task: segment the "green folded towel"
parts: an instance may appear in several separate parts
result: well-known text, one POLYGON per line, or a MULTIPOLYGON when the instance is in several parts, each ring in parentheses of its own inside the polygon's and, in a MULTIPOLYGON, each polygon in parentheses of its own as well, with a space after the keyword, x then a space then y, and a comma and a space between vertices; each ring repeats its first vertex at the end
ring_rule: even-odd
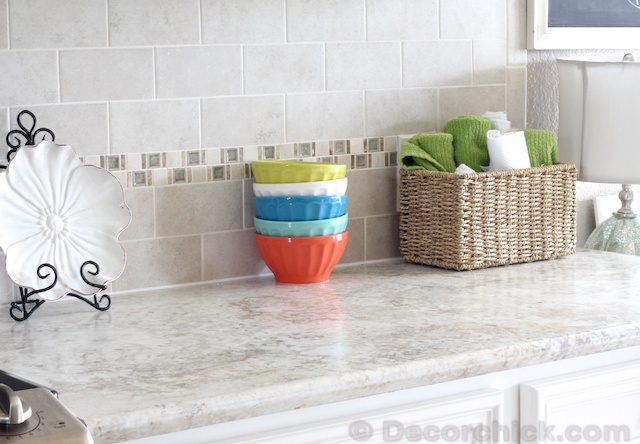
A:
POLYGON ((453 173, 456 168, 454 156, 453 138, 450 134, 442 133, 430 132, 416 135, 403 143, 400 153, 400 163, 401 167, 408 170, 423 169, 434 171, 449 172, 453 173))
POLYGON ((536 129, 525 129, 524 133, 530 160, 531 167, 556 164, 558 159, 558 147, 555 133, 551 131, 536 129))
POLYGON ((450 120, 444 126, 442 131, 453 135, 454 158, 457 165, 465 164, 477 172, 482 172, 481 166, 489 166, 489 155, 487 145, 486 134, 491 128, 491 119, 486 117, 474 116, 466 116, 462 115, 450 120))

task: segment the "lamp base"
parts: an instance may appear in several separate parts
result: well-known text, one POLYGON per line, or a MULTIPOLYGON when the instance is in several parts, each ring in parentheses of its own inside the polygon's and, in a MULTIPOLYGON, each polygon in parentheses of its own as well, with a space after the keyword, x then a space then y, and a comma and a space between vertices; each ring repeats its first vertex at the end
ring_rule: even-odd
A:
POLYGON ((615 214, 603 222, 594 230, 585 243, 584 247, 590 249, 621 253, 632 255, 640 255, 640 222, 637 218, 619 217, 615 214))

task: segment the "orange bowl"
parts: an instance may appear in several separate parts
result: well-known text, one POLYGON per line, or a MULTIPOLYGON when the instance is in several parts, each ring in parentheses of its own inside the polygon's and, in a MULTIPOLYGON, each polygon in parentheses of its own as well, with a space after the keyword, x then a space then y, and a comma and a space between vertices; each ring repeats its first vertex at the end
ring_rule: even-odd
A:
POLYGON ((255 240, 259 253, 266 264, 273 273, 277 282, 302 284, 323 282, 328 280, 332 271, 338 263, 344 252, 348 239, 348 230, 335 235, 300 237, 288 237, 266 236, 255 233, 255 240))

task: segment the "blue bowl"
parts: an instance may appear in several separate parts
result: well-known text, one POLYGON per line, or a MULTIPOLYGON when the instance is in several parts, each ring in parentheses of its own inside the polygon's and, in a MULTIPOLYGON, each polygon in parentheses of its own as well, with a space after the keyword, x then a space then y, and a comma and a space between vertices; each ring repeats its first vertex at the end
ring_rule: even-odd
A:
POLYGON ((345 215, 348 201, 348 197, 345 195, 334 196, 322 195, 316 196, 260 196, 254 198, 254 204, 255 214, 259 219, 277 221, 305 221, 329 219, 345 215))

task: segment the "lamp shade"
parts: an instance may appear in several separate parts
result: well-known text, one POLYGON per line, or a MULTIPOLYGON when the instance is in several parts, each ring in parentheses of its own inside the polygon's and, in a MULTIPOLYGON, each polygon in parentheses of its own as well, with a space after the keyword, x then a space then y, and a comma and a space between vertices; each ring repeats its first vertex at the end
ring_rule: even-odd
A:
POLYGON ((559 161, 576 163, 579 171, 578 180, 602 183, 640 184, 640 63, 604 58, 584 58, 574 59, 558 58, 557 62, 559 77, 559 126, 558 131, 559 161))

